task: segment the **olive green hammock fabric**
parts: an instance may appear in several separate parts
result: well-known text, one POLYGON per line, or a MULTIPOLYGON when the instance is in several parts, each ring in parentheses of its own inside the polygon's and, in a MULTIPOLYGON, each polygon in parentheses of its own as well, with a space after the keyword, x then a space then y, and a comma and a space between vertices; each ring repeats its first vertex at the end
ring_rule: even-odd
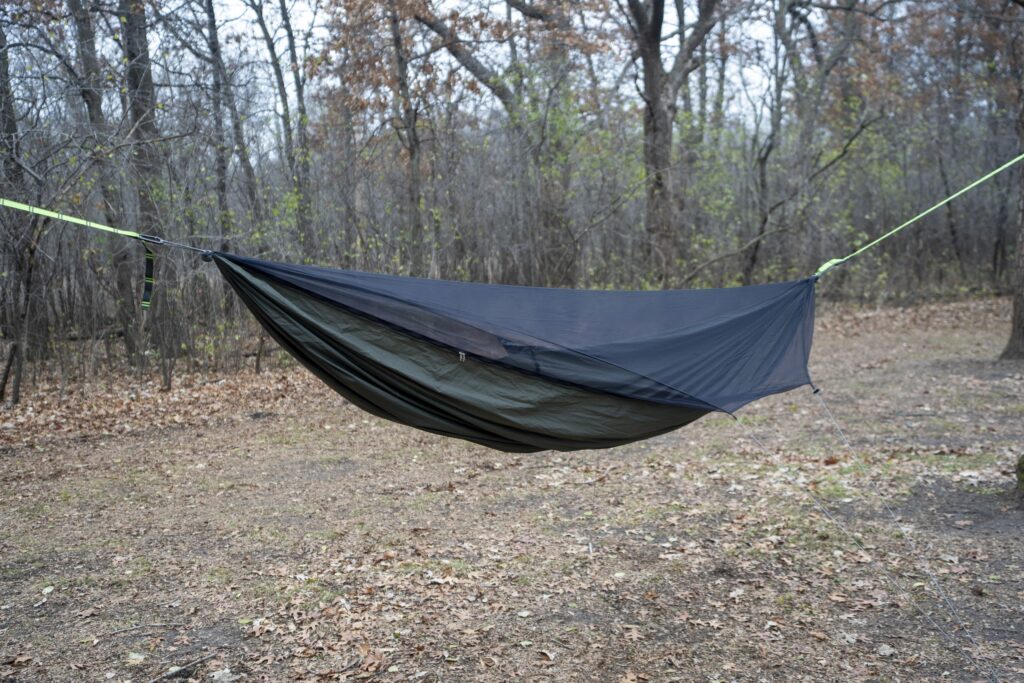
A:
MULTIPOLYGON (((807 368, 813 333, 815 284, 819 277, 894 235, 1024 159, 1021 154, 848 255, 823 264, 812 277, 788 282, 726 289, 643 292, 531 288, 419 279, 277 263, 215 252, 101 224, 0 197, 0 206, 155 244, 202 253, 204 260, 213 260, 232 287, 276 341, 336 391, 370 413, 414 427, 508 451, 567 450, 610 447, 654 436, 681 427, 712 411, 731 413, 751 401, 811 383, 807 368)), ((147 309, 154 282, 154 254, 147 246, 142 307, 147 309)))
POLYGON ((611 447, 669 432, 713 411, 731 412, 749 401, 811 382, 806 369, 813 326, 813 279, 741 288, 660 292, 617 292, 501 286, 429 280, 282 264, 215 252, 212 256, 220 271, 270 335, 314 374, 357 406, 375 415, 437 434, 464 439, 504 451, 570 450, 611 447))

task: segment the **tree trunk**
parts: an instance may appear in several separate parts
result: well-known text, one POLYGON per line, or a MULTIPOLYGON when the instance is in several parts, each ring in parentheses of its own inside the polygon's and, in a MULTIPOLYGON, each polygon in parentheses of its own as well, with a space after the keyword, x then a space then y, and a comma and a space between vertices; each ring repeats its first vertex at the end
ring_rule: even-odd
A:
MULTIPOLYGON (((1013 294, 1013 306, 1010 338, 1000 358, 1007 359, 1024 359, 1024 171, 1018 169, 1017 237, 1016 242, 1015 269, 1012 288, 1013 294)), ((1024 150, 1024 43, 1011 46, 1015 74, 1017 78, 1017 113, 1016 130, 1018 138, 1018 148, 1024 150)), ((1024 41, 1024 36, 1018 35, 1017 43, 1024 41)))
POLYGON ((14 360, 10 404, 15 405, 20 402, 22 384, 24 375, 29 337, 29 325, 34 281, 35 255, 37 244, 36 240, 32 238, 23 262, 24 268, 22 291, 22 296, 17 317, 15 348, 13 350, 15 354, 14 360))
POLYGON ((24 177, 21 165, 18 161, 19 151, 19 135, 14 96, 11 86, 7 38, 0 24, 0 143, 4 157, 3 161, 5 180, 13 189, 20 190, 24 177))
POLYGON ((762 245, 771 217, 770 213, 768 164, 776 146, 776 142, 781 132, 783 107, 783 97, 785 90, 785 77, 782 67, 782 57, 779 52, 780 43, 776 40, 773 44, 775 50, 772 73, 772 89, 769 116, 769 129, 763 143, 758 146, 756 159, 757 185, 757 204, 758 226, 754 242, 748 252, 742 275, 742 285, 752 285, 762 245))
POLYGON ((296 42, 290 19, 286 0, 279 0, 282 25, 285 31, 291 69, 295 91, 297 114, 296 129, 297 145, 295 163, 295 188, 297 196, 297 220, 304 254, 308 255, 316 252, 316 237, 313 230, 309 193, 310 153, 308 142, 308 117, 306 107, 304 90, 305 78, 298 54, 296 42))
MULTIPOLYGON (((1024 359, 1024 172, 1018 171, 1019 181, 1017 219, 1017 238, 1015 262, 1015 272, 1013 282, 1013 307, 1011 321, 1011 335, 1001 357, 1005 359, 1024 359)), ((1017 127, 1024 147, 1024 107, 1022 107, 1020 120, 1017 127)))
POLYGON ((105 134, 104 117, 102 106, 102 82, 95 44, 95 29, 90 11, 82 6, 81 0, 66 0, 75 27, 76 37, 76 50, 80 67, 80 94, 86 107, 88 117, 93 134, 99 136, 105 134))
POLYGON ((9 350, 0 379, 0 403, 4 402, 6 395, 6 391, 11 375, 12 367, 18 354, 18 343, 14 342, 9 350))
MULTIPOLYGON (((96 139, 94 161, 99 182, 98 187, 105 220, 110 225, 120 225, 120 202, 119 191, 104 146, 108 142, 109 132, 102 105, 103 93, 103 80, 99 61, 97 57, 95 27, 91 11, 82 5, 81 0, 68 0, 67 4, 75 28, 77 53, 80 74, 79 91, 84 104, 92 135, 96 139)), ((121 330, 127 356, 132 361, 137 358, 138 351, 137 326, 133 270, 129 250, 123 242, 119 241, 113 245, 112 263, 115 275, 116 316, 121 330)))
POLYGON ((710 146, 717 153, 725 118, 725 96, 728 58, 730 54, 726 27, 724 23, 718 30, 718 53, 716 63, 716 89, 711 124, 710 146))
POLYGON ((126 87, 133 139, 133 165, 139 176, 138 192, 139 196, 139 232, 153 233, 158 220, 158 212, 155 197, 159 180, 159 154, 153 141, 160 136, 155 117, 156 105, 156 94, 148 46, 147 22, 144 6, 137 0, 119 0, 119 14, 123 29, 123 45, 126 62, 126 87))
POLYGON ((218 67, 222 63, 213 0, 205 0, 205 7, 207 22, 207 40, 212 66, 212 82, 211 105, 213 112, 213 144, 215 160, 215 189, 217 200, 218 215, 217 222, 219 226, 221 240, 220 251, 228 251, 232 229, 227 193, 228 155, 223 122, 224 83, 222 69, 218 67))
MULTIPOLYGON (((156 93, 149 50, 145 5, 139 0, 119 0, 118 14, 122 27, 125 62, 125 91, 133 144, 131 164, 135 175, 134 190, 137 197, 138 213, 136 223, 138 231, 145 234, 160 234, 158 200, 161 190, 160 166, 161 155, 156 142, 159 137, 159 131, 156 121, 156 93)), ((167 320, 167 306, 158 299, 150 314, 150 328, 157 331, 162 361, 179 351, 175 335, 171 333, 172 327, 167 320)), ((135 270, 126 262, 124 267, 117 272, 118 285, 122 292, 129 292, 133 303, 137 286, 135 270)), ((145 364, 145 355, 138 353, 137 362, 145 364)), ((171 291, 170 283, 165 281, 163 291, 171 291)), ((144 346, 140 338, 139 349, 144 346)))
POLYGON ((408 165, 406 169, 405 205, 403 213, 404 230, 399 248, 406 253, 404 259, 412 276, 424 276, 423 261, 424 251, 422 205, 423 196, 420 166, 421 162, 421 146, 417 124, 418 115, 412 99, 409 78, 409 60, 401 30, 401 24, 395 0, 390 0, 389 5, 389 19, 394 57, 396 95, 395 100, 395 121, 399 138, 408 155, 408 165))
POLYGON ((761 245, 767 230, 770 218, 770 213, 768 195, 769 190, 767 169, 768 161, 774 146, 774 134, 771 134, 759 153, 757 161, 757 199, 759 220, 756 235, 756 239, 749 251, 742 275, 742 285, 753 285, 754 275, 760 252, 761 245))
MULTIPOLYGON (((281 109, 280 120, 285 157, 292 189, 299 201, 299 215, 302 211, 302 189, 293 134, 293 125, 288 93, 280 57, 277 52, 273 37, 266 22, 262 0, 248 0, 247 4, 254 11, 255 17, 266 47, 281 109)), ((308 240, 304 232, 308 227, 301 222, 301 215, 296 216, 296 233, 300 246, 303 251, 308 240)))
POLYGON ((676 255, 673 240, 673 215, 674 197, 671 168, 671 156, 673 133, 674 108, 663 101, 660 94, 651 98, 652 93, 648 93, 648 101, 644 116, 644 158, 647 181, 646 193, 645 225, 650 241, 652 266, 656 268, 663 286, 667 286, 675 269, 676 255))
POLYGON ((220 45, 218 24, 213 0, 204 0, 203 9, 206 16, 208 33, 207 39, 211 65, 216 74, 215 79, 219 81, 222 93, 221 98, 230 118, 232 143, 242 171, 245 195, 248 205, 250 220, 258 226, 263 220, 263 210, 258 184, 246 141, 244 124, 238 108, 231 77, 227 70, 220 45))
MULTIPOLYGON (((5 388, 8 374, 12 374, 11 405, 20 402, 21 387, 26 355, 25 351, 28 337, 28 318, 31 301, 36 244, 32 237, 35 221, 31 220, 27 231, 11 245, 21 285, 21 297, 15 317, 14 334, 15 341, 9 361, 9 369, 5 371, 5 388)), ((19 134, 14 95, 11 87, 7 37, 0 24, 0 150, 3 154, 4 184, 14 193, 23 192, 24 174, 19 160, 19 134)))
MULTIPOLYGON (((969 279, 960 243, 953 203, 949 202, 945 206, 945 212, 948 232, 950 236, 951 244, 962 280, 966 284, 969 279)), ((939 173, 946 197, 953 195, 954 191, 950 184, 945 167, 942 151, 940 147, 937 151, 939 173)))
MULTIPOLYGON (((697 3, 698 17, 687 35, 681 27, 679 33, 680 45, 669 71, 663 66, 661 51, 666 3, 662 0, 628 0, 628 11, 631 28, 642 65, 644 110, 644 159, 646 178, 645 226, 650 244, 650 265, 663 287, 669 286, 677 269, 677 257, 674 235, 674 191, 672 179, 672 145, 677 99, 690 73, 700 65, 699 52, 716 20, 715 11, 719 0, 701 0, 697 3)), ((680 0, 676 5, 678 14, 682 17, 684 4, 680 0)))

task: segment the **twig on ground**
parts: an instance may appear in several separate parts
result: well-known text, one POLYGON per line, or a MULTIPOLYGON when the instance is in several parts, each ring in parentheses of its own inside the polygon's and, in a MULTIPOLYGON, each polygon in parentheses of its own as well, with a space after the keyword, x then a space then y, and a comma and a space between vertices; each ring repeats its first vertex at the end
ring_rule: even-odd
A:
POLYGON ((146 624, 140 624, 116 630, 105 634, 107 636, 111 636, 126 632, 143 628, 155 628, 159 627, 178 628, 183 626, 182 624, 174 623, 150 623, 146 624))
POLYGON ((158 682, 169 678, 178 676, 187 670, 214 657, 219 653, 214 652, 179 667, 172 667, 166 672, 148 681, 148 683, 158 683, 158 682))

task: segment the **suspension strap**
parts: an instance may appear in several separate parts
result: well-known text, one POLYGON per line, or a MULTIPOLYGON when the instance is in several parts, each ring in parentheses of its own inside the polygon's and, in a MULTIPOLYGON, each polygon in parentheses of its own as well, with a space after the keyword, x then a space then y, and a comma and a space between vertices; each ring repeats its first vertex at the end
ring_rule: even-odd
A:
POLYGON ((140 305, 143 310, 149 309, 151 302, 153 289, 155 281, 154 273, 155 267, 155 252, 146 245, 143 245, 145 250, 145 270, 143 290, 140 305))
POLYGON ((140 306, 144 310, 150 307, 155 279, 155 253, 148 245, 166 246, 200 253, 205 258, 213 252, 207 250, 184 244, 169 241, 157 236, 143 234, 136 232, 113 227, 76 217, 0 197, 0 206, 78 225, 124 237, 138 240, 144 243, 145 255, 145 269, 144 282, 140 306))
POLYGON ((818 278, 829 270, 860 254, 901 231, 957 198, 1020 162, 1024 160, 1024 154, 1021 154, 973 182, 929 208, 913 217, 901 225, 893 229, 844 257, 829 260, 816 271, 813 277, 818 278))
POLYGON ((139 233, 112 227, 30 205, 6 199, 0 197, 0 205, 5 207, 54 219, 76 224, 130 238, 141 239, 142 237, 139 233))

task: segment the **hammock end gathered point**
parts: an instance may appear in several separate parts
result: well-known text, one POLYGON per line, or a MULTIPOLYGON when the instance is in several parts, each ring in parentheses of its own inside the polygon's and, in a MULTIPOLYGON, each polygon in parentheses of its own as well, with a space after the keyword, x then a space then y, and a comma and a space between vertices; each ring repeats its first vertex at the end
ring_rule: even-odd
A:
POLYGON ((832 259, 821 265, 815 273, 813 277, 816 279, 820 278, 823 274, 832 268, 842 263, 847 259, 844 258, 840 258, 836 259, 832 259))

